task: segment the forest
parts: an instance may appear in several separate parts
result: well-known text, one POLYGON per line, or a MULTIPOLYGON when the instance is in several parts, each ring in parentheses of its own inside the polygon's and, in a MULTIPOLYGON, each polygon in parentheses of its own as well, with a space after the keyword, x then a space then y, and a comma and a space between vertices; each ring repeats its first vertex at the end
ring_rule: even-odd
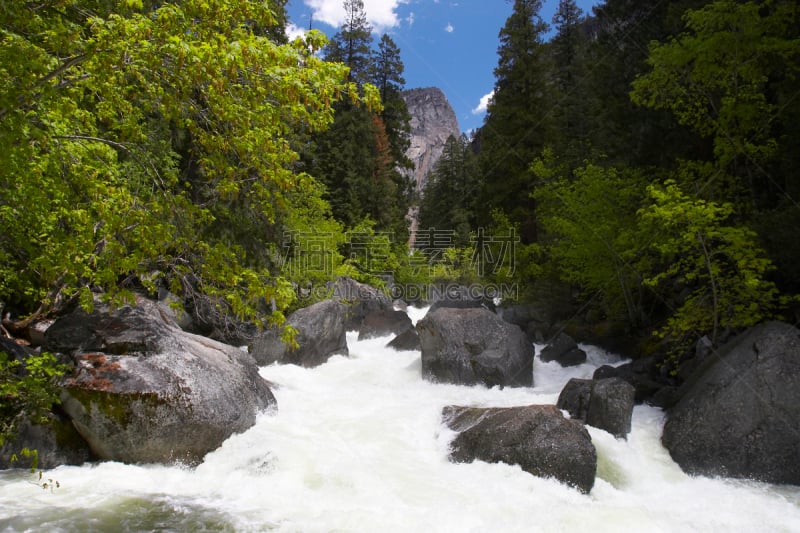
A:
MULTIPOLYGON (((471 137, 451 138, 421 197, 414 197, 408 175, 409 116, 401 95, 404 88, 402 53, 389 35, 375 36, 360 0, 344 0, 347 22, 330 38, 315 30, 290 43, 286 35, 286 0, 43 0, 2 3, 0 11, 0 294, 4 335, 12 336, 77 304, 90 308, 97 298, 121 306, 136 292, 170 292, 188 308, 203 299, 225 320, 280 324, 287 312, 309 302, 301 297, 341 275, 378 285, 426 286, 435 281, 513 283, 522 302, 539 298, 544 284, 569 286, 584 321, 620 323, 630 335, 647 335, 658 348, 680 354, 704 337, 716 346, 748 326, 779 316, 792 323, 799 284, 800 177, 800 15, 795 1, 610 0, 583 14, 572 0, 561 0, 552 22, 540 18, 541 0, 517 0, 499 36, 495 91, 483 126, 471 137), (440 246, 409 250, 407 212, 417 205, 421 227, 452 231, 453 239, 440 246), (484 264, 487 257, 503 256, 502 243, 483 242, 485 235, 518 235, 511 269, 484 264), (494 245, 494 255, 477 252, 494 245)), ((25 401, 42 403, 42 387, 56 375, 53 358, 31 359, 28 373, 19 373, 18 362, 0 353, 0 394, 14 413, 25 401)))

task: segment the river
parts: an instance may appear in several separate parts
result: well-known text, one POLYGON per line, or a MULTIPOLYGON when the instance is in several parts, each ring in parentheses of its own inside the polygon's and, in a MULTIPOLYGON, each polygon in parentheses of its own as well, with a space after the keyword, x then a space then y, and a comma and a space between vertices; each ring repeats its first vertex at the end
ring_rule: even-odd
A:
POLYGON ((621 363, 618 357, 588 346, 588 363, 569 369, 535 360, 535 388, 505 389, 434 384, 420 379, 420 352, 397 352, 383 347, 389 338, 361 341, 349 334, 350 357, 336 356, 319 368, 307 369, 289 365, 262 367, 261 374, 273 384, 279 408, 277 413, 261 415, 253 428, 229 439, 195 468, 108 463, 79 467, 61 467, 44 473, 59 482, 59 488, 44 491, 27 471, 0 471, 0 531, 72 532, 217 531, 344 532, 637 532, 800 532, 800 487, 785 487, 747 481, 691 477, 682 472, 659 442, 664 412, 649 406, 635 407, 632 432, 625 441, 593 428, 588 428, 598 452, 598 475, 593 491, 586 495, 550 479, 535 478, 513 465, 480 463, 452 464, 447 460, 448 444, 454 435, 441 424, 441 408, 447 405, 502 406, 554 403, 562 386, 572 377, 590 377, 597 365, 621 363))

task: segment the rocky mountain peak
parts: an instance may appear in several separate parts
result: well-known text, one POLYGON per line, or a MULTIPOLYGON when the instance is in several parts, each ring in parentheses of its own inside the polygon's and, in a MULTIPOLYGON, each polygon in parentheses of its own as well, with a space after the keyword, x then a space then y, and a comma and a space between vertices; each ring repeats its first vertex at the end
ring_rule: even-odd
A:
POLYGON ((427 177, 440 157, 447 138, 451 135, 460 136, 460 129, 456 115, 445 95, 438 87, 405 90, 402 95, 411 117, 411 144, 406 154, 415 164, 413 179, 416 191, 421 191, 424 187, 427 177))
MULTIPOLYGON (((450 135, 460 136, 460 129, 456 115, 445 95, 439 88, 431 87, 406 90, 402 95, 411 117, 411 132, 410 145, 405 155, 416 165, 409 176, 414 184, 414 190, 419 195, 425 186, 428 176, 441 156, 445 143, 450 135)), ((410 245, 413 246, 417 225, 417 208, 412 207, 408 216, 410 220, 410 245)))

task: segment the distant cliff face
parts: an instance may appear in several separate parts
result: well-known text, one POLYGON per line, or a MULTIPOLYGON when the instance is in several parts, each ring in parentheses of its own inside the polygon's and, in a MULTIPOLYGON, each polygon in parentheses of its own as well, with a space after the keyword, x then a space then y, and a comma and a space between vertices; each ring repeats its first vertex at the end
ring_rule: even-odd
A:
POLYGON ((451 135, 460 136, 460 130, 456 115, 443 92, 437 88, 424 88, 404 91, 402 95, 411 117, 411 143, 406 155, 415 163, 415 170, 413 176, 416 191, 420 191, 424 188, 427 177, 440 157, 447 138, 451 135))

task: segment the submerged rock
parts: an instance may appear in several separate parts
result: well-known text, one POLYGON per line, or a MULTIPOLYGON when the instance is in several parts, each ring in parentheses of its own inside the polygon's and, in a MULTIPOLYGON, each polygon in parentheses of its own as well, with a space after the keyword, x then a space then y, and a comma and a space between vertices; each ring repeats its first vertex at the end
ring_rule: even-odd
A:
POLYGON ((456 462, 469 462, 477 460, 518 465, 525 471, 540 477, 551 477, 587 493, 592 489, 597 469, 597 454, 588 432, 580 422, 566 419, 558 408, 548 405, 534 405, 522 407, 500 408, 481 408, 450 406, 444 408, 442 415, 447 427, 459 433, 451 444, 450 458, 456 462))
POLYGON ((75 363, 75 371, 66 379, 62 394, 62 408, 97 458, 132 463, 196 463, 233 434, 244 431, 253 425, 258 413, 275 406, 275 399, 250 355, 239 349, 207 338, 184 332, 162 314, 154 302, 139 297, 136 306, 124 306, 114 311, 99 303, 91 314, 79 309, 56 321, 46 332, 44 348, 70 355, 75 363))
POLYGON ((293 364, 306 367, 314 367, 324 363, 335 354, 347 355, 349 353, 346 340, 346 324, 348 307, 334 300, 325 300, 294 312, 287 319, 286 324, 296 330, 297 348, 290 348, 281 338, 282 328, 272 328, 259 334, 249 348, 251 354, 259 365, 266 365, 274 363, 293 364))
POLYGON ((423 378, 441 382, 470 385, 481 384, 488 386, 533 386, 533 364, 534 350, 519 327, 505 322, 492 312, 482 308, 441 308, 427 314, 416 326, 420 338, 423 378))
POLYGON ((687 473, 753 479, 767 482, 800 485, 800 369, 800 330, 786 323, 772 322, 754 327, 732 340, 715 354, 709 356, 704 364, 681 389, 679 402, 669 413, 661 440, 674 459, 687 473))

